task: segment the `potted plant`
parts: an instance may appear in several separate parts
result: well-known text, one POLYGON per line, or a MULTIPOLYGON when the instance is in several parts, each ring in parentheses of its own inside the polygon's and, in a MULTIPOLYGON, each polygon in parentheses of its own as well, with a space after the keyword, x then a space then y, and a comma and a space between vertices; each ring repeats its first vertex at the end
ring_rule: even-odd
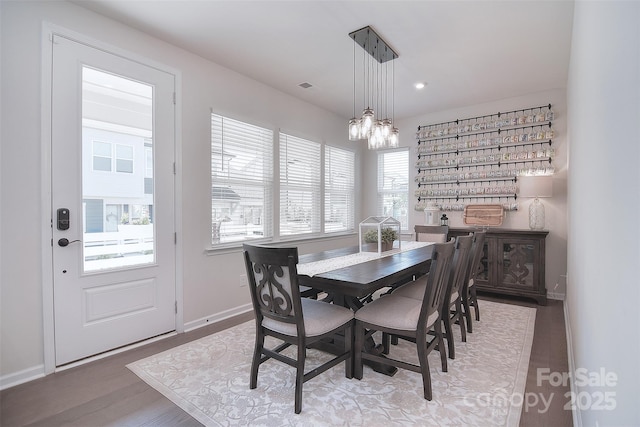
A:
MULTIPOLYGON (((397 232, 393 229, 388 227, 381 230, 381 250, 386 251, 392 249, 394 240, 397 240, 397 232)), ((366 232, 364 236, 365 243, 378 243, 378 234, 377 230, 373 229, 366 232)))

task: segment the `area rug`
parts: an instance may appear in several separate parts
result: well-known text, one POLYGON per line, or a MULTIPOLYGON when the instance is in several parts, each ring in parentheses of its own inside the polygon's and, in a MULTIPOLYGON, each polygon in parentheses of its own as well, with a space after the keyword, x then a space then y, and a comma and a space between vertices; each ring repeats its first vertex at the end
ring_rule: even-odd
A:
MULTIPOLYGON (((461 342, 459 328, 454 328, 456 359, 448 361, 448 372, 442 372, 438 352, 432 352, 429 356, 433 390, 433 401, 423 399, 421 374, 401 369, 392 377, 377 373, 365 366, 363 380, 344 378, 344 366, 340 364, 306 383, 303 388, 302 414, 294 414, 294 369, 272 359, 260 366, 257 389, 249 390, 249 374, 255 334, 254 321, 248 322, 133 363, 127 366, 142 379, 206 426, 248 425, 253 426, 432 426, 454 425, 475 426, 518 426, 534 331, 536 309, 481 300, 481 322, 474 322, 473 334, 467 334, 467 343, 461 342)), ((401 340, 398 346, 392 346, 391 355, 417 363, 415 344, 401 340)), ((308 350, 307 369, 313 368, 328 358, 326 354, 316 350, 308 350)))

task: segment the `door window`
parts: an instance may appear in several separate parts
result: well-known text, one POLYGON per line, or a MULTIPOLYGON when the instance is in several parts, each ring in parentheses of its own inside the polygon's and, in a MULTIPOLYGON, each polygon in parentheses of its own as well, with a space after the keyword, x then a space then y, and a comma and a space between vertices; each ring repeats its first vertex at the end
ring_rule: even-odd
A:
POLYGON ((154 202, 153 187, 153 143, 152 126, 153 86, 86 66, 82 70, 82 131, 83 149, 91 154, 83 157, 82 195, 86 208, 84 214, 83 258, 84 271, 109 270, 155 263, 155 231, 152 216, 154 202))

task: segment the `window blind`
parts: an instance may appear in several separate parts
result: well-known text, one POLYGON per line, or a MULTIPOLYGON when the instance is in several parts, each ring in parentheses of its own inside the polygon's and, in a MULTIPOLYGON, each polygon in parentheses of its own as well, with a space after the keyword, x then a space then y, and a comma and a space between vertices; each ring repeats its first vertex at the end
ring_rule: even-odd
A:
POLYGON ((409 154, 408 149, 400 151, 378 152, 378 215, 385 216, 390 216, 401 222, 401 227, 404 231, 408 229, 408 216, 409 164, 409 154))
POLYGON ((217 244, 273 237, 273 131, 218 115, 211 114, 211 170, 212 226, 212 244, 217 244))
POLYGON ((280 236, 320 233, 321 163, 321 144, 282 133, 280 133, 280 236))
POLYGON ((351 151, 345 150, 330 146, 325 146, 325 178, 324 231, 327 233, 354 230, 354 184, 355 154, 351 151))

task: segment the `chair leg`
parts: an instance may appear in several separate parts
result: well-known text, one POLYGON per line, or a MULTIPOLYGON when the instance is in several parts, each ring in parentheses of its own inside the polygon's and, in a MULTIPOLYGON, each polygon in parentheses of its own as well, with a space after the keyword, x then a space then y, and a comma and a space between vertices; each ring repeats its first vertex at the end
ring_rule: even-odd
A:
POLYGON ((438 321, 435 325, 435 338, 433 338, 438 340, 437 344, 441 359, 442 371, 446 372, 448 371, 447 362, 447 356, 445 348, 443 335, 442 330, 442 322, 438 321))
POLYGON ((455 359, 455 353, 453 337, 451 324, 450 311, 448 306, 443 312, 442 316, 445 326, 445 337, 447 341, 448 351, 450 359, 455 359))
POLYGON ((472 328, 472 319, 470 311, 469 299, 465 298, 462 303, 463 304, 464 314, 467 326, 467 329, 469 333, 473 333, 472 328))
POLYGON ((353 348, 354 356, 354 368, 353 375, 356 379, 361 380, 363 376, 363 368, 362 351, 364 351, 364 337, 365 331, 362 325, 359 321, 356 321, 354 331, 354 350, 353 348))
POLYGON ((432 400, 432 389, 430 371, 428 362, 427 345, 426 333, 422 334, 418 334, 416 338, 416 343, 418 355, 419 362, 423 381, 423 388, 424 398, 429 401, 432 400))
POLYGON ((260 359, 262 354, 262 350, 264 346, 265 335, 262 331, 261 327, 256 327, 256 337, 250 375, 250 389, 255 389, 257 386, 257 380, 258 372, 260 364, 260 359))
POLYGON ((476 291, 475 287, 472 287, 471 290, 472 300, 474 308, 475 313, 476 321, 480 321, 480 318, 479 309, 476 291))
POLYGON ((463 313, 462 312, 462 305, 460 300, 456 301, 456 317, 457 317, 461 332, 462 342, 466 342, 467 341, 466 336, 466 330, 463 313))
POLYGON ((304 373, 306 354, 306 346, 299 342, 297 346, 298 347, 296 369, 295 401, 295 413, 298 414, 301 412, 302 402, 302 391, 304 380, 304 373))

